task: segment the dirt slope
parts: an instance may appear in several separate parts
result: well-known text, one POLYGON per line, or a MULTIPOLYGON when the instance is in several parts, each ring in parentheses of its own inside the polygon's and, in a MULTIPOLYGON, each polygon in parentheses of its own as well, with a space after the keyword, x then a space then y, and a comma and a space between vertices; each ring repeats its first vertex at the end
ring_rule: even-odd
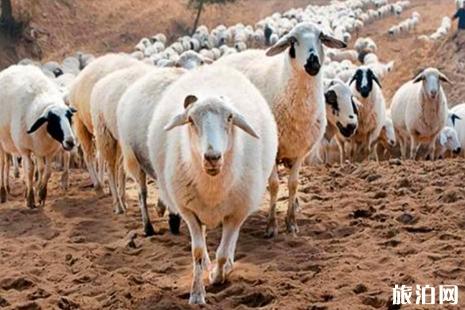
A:
MULTIPOLYGON (((461 290, 460 303, 465 303, 463 280, 465 276, 464 243, 465 217, 464 193, 465 159, 433 162, 401 162, 394 160, 380 164, 369 163, 329 167, 306 167, 302 173, 299 196, 302 208, 297 218, 301 231, 296 239, 282 231, 276 240, 265 240, 263 236, 266 219, 267 201, 263 202, 262 210, 248 219, 241 233, 236 254, 237 262, 229 282, 219 287, 207 286, 207 309, 249 308, 278 309, 387 309, 393 284, 421 285, 458 284, 461 290)), ((59 175, 55 172, 50 188, 50 196, 46 208, 32 211, 25 208, 22 181, 16 180, 12 187, 15 198, 0 207, 0 305, 13 309, 197 309, 187 305, 191 274, 191 257, 188 231, 183 223, 180 236, 171 236, 167 231, 166 218, 158 218, 151 208, 154 223, 160 234, 151 238, 135 237, 135 246, 127 245, 127 235, 134 231, 142 234, 135 185, 130 183, 128 215, 120 216, 113 215, 110 196, 99 200, 87 186, 89 177, 83 170, 73 170, 70 190, 65 193, 58 187, 59 175)), ((382 60, 396 59, 398 69, 383 83, 388 99, 398 85, 409 78, 416 68, 430 64, 429 47, 419 47, 413 36, 392 40, 384 34, 395 17, 372 25, 362 33, 377 39, 382 60)), ((451 1, 417 0, 414 7, 425 17, 418 32, 432 32, 442 17, 452 11, 451 1)), ((281 230, 286 206, 285 177, 283 177, 278 208, 281 230)), ((209 232, 207 239, 211 256, 219 242, 220 229, 209 232)), ((150 196, 151 205, 157 200, 152 182, 150 196)))
MULTIPOLYGON (((16 14, 30 21, 30 27, 26 32, 26 39, 22 39, 14 44, 4 38, 0 38, 0 69, 24 57, 41 58, 45 60, 59 60, 78 51, 83 51, 99 54, 114 51, 130 51, 142 37, 162 32, 173 38, 186 34, 192 25, 195 12, 187 7, 187 0, 149 0, 81 0, 77 1, 67 0, 13 0, 16 14), (9 53, 1 52, 8 49, 9 53)), ((241 22, 253 24, 260 19, 275 12, 284 11, 293 7, 301 7, 313 3, 324 3, 324 0, 291 0, 287 1, 273 0, 237 0, 236 2, 224 5, 208 5, 201 17, 201 22, 210 27, 220 24, 231 25, 241 22)))

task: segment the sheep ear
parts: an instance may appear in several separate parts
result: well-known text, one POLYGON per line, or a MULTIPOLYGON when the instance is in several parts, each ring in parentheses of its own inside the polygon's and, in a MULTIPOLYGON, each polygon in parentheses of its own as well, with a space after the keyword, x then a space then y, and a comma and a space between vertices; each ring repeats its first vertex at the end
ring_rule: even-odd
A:
POLYGON ((180 126, 182 126, 188 123, 189 123, 188 120, 187 116, 184 112, 173 117, 171 120, 164 128, 165 131, 169 131, 174 128, 180 126))
POLYGON ((355 74, 354 75, 350 81, 349 84, 349 86, 353 84, 356 80, 357 78, 355 74))
POLYGON ((447 84, 453 85, 453 84, 443 73, 439 73, 439 79, 444 82, 449 83, 447 84))
POLYGON ((284 51, 293 43, 297 42, 296 38, 293 36, 287 36, 287 35, 282 38, 273 46, 266 52, 266 56, 274 56, 284 51))
POLYGON ((455 126, 456 119, 457 120, 461 120, 461 116, 460 118, 457 114, 453 113, 451 116, 451 121, 453 126, 455 126))
POLYGON ((446 144, 447 140, 447 138, 445 134, 441 133, 440 136, 440 142, 439 140, 440 145, 444 146, 446 144))
POLYGON ((382 90, 382 86, 377 76, 375 76, 377 75, 373 73, 373 80, 377 83, 375 84, 379 84, 378 85, 382 90))
POLYGON ((413 83, 419 83, 419 82, 424 80, 424 76, 423 74, 419 74, 413 81, 413 83))
POLYGON ((49 120, 44 116, 40 116, 27 132, 29 134, 33 133, 37 130, 44 124, 49 120))
POLYGON ((192 104, 196 102, 199 99, 194 95, 190 95, 186 96, 186 97, 184 101, 184 107, 185 109, 189 108, 192 104))
POLYGON ((339 49, 348 47, 346 43, 331 36, 327 35, 322 32, 320 34, 320 39, 323 44, 328 47, 333 48, 337 48, 339 49))
POLYGON ((259 139, 259 135, 256 132, 252 127, 245 119, 243 116, 237 113, 235 113, 233 117, 233 122, 232 120, 233 125, 234 125, 240 128, 245 132, 257 139, 259 139))

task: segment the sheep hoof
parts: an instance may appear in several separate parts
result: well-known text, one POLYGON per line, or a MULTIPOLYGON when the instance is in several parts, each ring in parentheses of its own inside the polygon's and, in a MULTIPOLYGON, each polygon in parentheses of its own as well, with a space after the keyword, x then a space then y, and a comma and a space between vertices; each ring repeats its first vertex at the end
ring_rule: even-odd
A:
POLYGON ((35 209, 36 208, 34 198, 34 193, 35 192, 31 191, 26 194, 27 202, 27 207, 31 209, 35 209))
POLYGON ((144 225, 144 232, 146 237, 154 236, 156 234, 154 229, 151 223, 149 222, 144 225))
POLYGON ((286 223, 287 231, 295 236, 299 233, 299 229, 297 224, 295 220, 295 218, 290 219, 286 217, 286 223))
POLYGON ((114 213, 117 214, 124 214, 124 210, 119 206, 117 206, 116 208, 115 206, 114 213))
POLYGON ((61 178, 61 186, 62 190, 66 190, 65 191, 69 189, 69 183, 68 179, 69 179, 67 175, 63 174, 61 178))
POLYGON ((223 258, 223 259, 216 262, 213 269, 210 273, 209 277, 211 285, 212 284, 222 284, 226 281, 227 277, 228 274, 231 273, 232 269, 232 265, 231 260, 223 258))
POLYGON ((268 221, 265 233, 265 238, 276 238, 278 235, 278 226, 276 218, 272 218, 274 219, 269 219, 269 221, 268 221))
POLYGON ((189 300, 189 304, 206 304, 205 300, 205 296, 203 293, 199 292, 191 292, 189 300))
POLYGON ((169 215, 169 219, 168 223, 169 223, 170 232, 175 235, 179 235, 180 233, 180 227, 181 219, 179 215, 177 214, 170 213, 169 215))
POLYGON ((47 195, 47 187, 41 187, 39 190, 39 201, 41 206, 42 206, 46 203, 45 202, 47 195))
POLYGON ((6 191, 5 187, 1 187, 0 190, 0 203, 5 203, 7 200, 7 189, 6 191))
POLYGON ((105 196, 105 194, 101 185, 99 184, 98 184, 94 186, 94 189, 96 193, 97 197, 101 198, 105 196))

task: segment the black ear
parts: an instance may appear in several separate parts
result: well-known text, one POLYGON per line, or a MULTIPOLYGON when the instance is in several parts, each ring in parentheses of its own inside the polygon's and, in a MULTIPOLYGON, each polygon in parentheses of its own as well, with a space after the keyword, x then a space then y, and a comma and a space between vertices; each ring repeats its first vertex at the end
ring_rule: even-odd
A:
POLYGON ((40 117, 40 118, 36 120, 36 121, 27 132, 29 134, 33 133, 34 132, 38 129, 49 120, 45 117, 40 117))
POLYGON ((452 114, 451 117, 451 121, 454 127, 455 125, 455 121, 457 120, 461 120, 461 119, 458 115, 454 114, 452 114))
POLYGON ((349 85, 351 85, 357 80, 358 72, 356 72, 353 76, 349 83, 349 85))
POLYGON ((329 91, 325 93, 325 98, 326 104, 327 104, 332 107, 333 111, 339 111, 337 99, 337 94, 332 90, 329 91))
POLYGON ((358 110, 356 103, 355 104, 353 97, 351 100, 353 109, 355 114, 358 116, 359 115, 358 110))
POLYGON ((371 75, 373 79, 376 83, 377 85, 378 83, 378 85, 382 90, 382 86, 378 78, 374 72, 370 69, 371 75))

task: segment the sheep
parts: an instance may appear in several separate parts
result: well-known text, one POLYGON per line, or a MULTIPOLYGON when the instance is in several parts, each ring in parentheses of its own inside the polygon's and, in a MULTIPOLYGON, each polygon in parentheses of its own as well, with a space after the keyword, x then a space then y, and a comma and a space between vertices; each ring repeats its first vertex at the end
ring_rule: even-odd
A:
POLYGON ((141 63, 139 63, 113 72, 107 75, 96 83, 93 89, 90 100, 90 107, 95 139, 96 148, 101 158, 107 167, 107 174, 111 193, 113 198, 114 212, 118 214, 123 214, 126 210, 125 195, 125 176, 122 171, 121 158, 121 151, 118 144, 117 117, 116 111, 118 103, 127 88, 137 80, 152 70, 152 66, 141 63))
POLYGON ((461 144, 459 140, 458 133, 453 127, 445 126, 440 132, 438 138, 436 139, 435 154, 435 158, 444 158, 448 152, 455 154, 461 154, 461 144))
MULTIPOLYGON (((164 90, 187 71, 181 68, 154 68, 151 72, 138 80, 129 87, 122 96, 117 106, 117 128, 119 143, 123 157, 125 172, 134 179, 138 186, 139 198, 139 205, 141 212, 145 235, 150 236, 154 235, 155 231, 150 221, 149 214, 147 210, 147 175, 155 179, 156 177, 154 170, 150 164, 149 153, 146 142, 147 138, 147 132, 155 106, 160 100, 164 90)), ((169 224, 171 232, 175 234, 179 233, 179 226, 180 220, 178 216, 174 214, 170 214, 169 224)), ((158 211, 163 214, 163 205, 158 211)))
POLYGON ((456 105, 449 111, 449 120, 447 124, 447 126, 453 127, 456 130, 460 144, 462 148, 461 156, 462 154, 462 157, 464 152, 463 152, 465 144, 465 103, 460 104, 456 105))
POLYGON ((442 129, 446 124, 448 116, 447 99, 440 82, 451 83, 449 79, 436 68, 427 68, 420 73, 412 80, 404 84, 394 95, 391 106, 392 117, 401 149, 401 155, 404 160, 407 155, 408 144, 410 141, 410 159, 415 159, 419 148, 422 144, 426 144, 428 149, 427 153, 432 154, 432 160, 434 160, 435 146, 436 139, 442 129))
POLYGON ((338 50, 332 49, 327 51, 327 56, 333 61, 341 62, 341 61, 345 60, 349 60, 353 62, 356 62, 358 58, 358 54, 357 51, 353 50, 344 50, 342 51, 338 50))
POLYGON ((186 51, 180 55, 180 57, 176 64, 177 67, 181 67, 185 68, 189 70, 197 67, 204 64, 210 64, 214 62, 211 58, 207 58, 193 51, 186 51))
MULTIPOLYGON (((252 82, 262 93, 271 107, 276 118, 279 130, 279 148, 277 161, 286 164, 290 168, 288 210, 286 218, 287 230, 295 234, 299 232, 295 217, 295 210, 299 204, 296 195, 297 190, 299 170, 306 156, 317 143, 322 139, 326 125, 326 120, 321 68, 325 61, 323 45, 332 48, 341 48, 346 47, 345 43, 326 34, 315 24, 310 22, 304 22, 297 25, 266 52, 257 50, 251 50, 222 58, 217 63, 231 66, 246 74, 252 82)), ((276 236, 278 231, 276 216, 276 208, 277 194, 279 185, 276 167, 270 179, 270 192, 271 196, 269 221, 266 231, 266 237, 276 236)))
MULTIPOLYGON (((5 160, 8 154, 17 155, 22 157, 25 169, 27 207, 36 208, 33 185, 34 166, 33 155, 37 160, 40 178, 38 188, 39 203, 43 208, 47 194, 47 184, 51 174, 51 161, 60 147, 68 151, 72 150, 77 143, 71 125, 71 118, 76 111, 64 103, 63 96, 56 85, 36 66, 28 65, 13 65, 0 73, 0 84, 2 88, 2 94, 0 98, 0 106, 2 110, 0 117, 0 166, 5 172, 5 165, 10 166, 5 160)), ((8 175, 1 173, 0 202, 6 202, 6 187, 8 175)))
POLYGON ((341 80, 336 79, 331 81, 325 91, 326 112, 328 125, 327 125, 324 138, 329 142, 333 137, 336 141, 339 149, 340 163, 343 164, 345 160, 345 140, 351 138, 355 133, 358 127, 358 111, 360 103, 358 101, 353 95, 351 89, 341 80))
POLYGON ((94 130, 92 122, 90 102, 92 92, 95 85, 98 81, 110 73, 119 69, 122 69, 140 62, 125 54, 109 54, 100 57, 89 64, 77 77, 70 90, 69 95, 70 106, 77 109, 74 125, 75 130, 83 151, 84 159, 90 174, 94 188, 98 195, 103 195, 101 181, 98 175, 94 161, 95 157, 95 146, 93 141, 94 135, 94 130))
POLYGON ((361 103, 359 110, 359 126, 356 133, 351 140, 352 144, 352 158, 356 161, 358 156, 363 158, 371 154, 373 150, 373 145, 377 140, 382 129, 385 119, 385 100, 382 91, 381 83, 372 69, 366 66, 361 66, 356 70, 354 75, 349 83, 354 94, 361 103))
MULTIPOLYGON (((379 161, 379 154, 381 153, 385 159, 390 154, 391 154, 396 146, 397 142, 395 131, 392 119, 390 116, 386 115, 385 117, 385 121, 382 128, 376 144, 374 147, 375 149, 375 157, 376 161, 379 161)), ((389 114, 389 109, 386 113, 389 114)))
POLYGON ((214 284, 224 283, 234 264, 234 255, 241 225, 251 213, 258 210, 266 188, 266 182, 272 171, 276 156, 278 142, 276 124, 267 102, 253 84, 242 74, 233 69, 219 66, 205 66, 185 74, 170 86, 155 109, 149 128, 147 143, 149 148, 150 160, 158 178, 161 199, 174 211, 179 212, 190 230, 193 264, 193 277, 189 304, 205 304, 205 289, 203 281, 203 272, 210 262, 206 244, 206 227, 213 228, 221 223, 223 228, 222 239, 216 253, 216 262, 210 274, 210 282, 214 284))

